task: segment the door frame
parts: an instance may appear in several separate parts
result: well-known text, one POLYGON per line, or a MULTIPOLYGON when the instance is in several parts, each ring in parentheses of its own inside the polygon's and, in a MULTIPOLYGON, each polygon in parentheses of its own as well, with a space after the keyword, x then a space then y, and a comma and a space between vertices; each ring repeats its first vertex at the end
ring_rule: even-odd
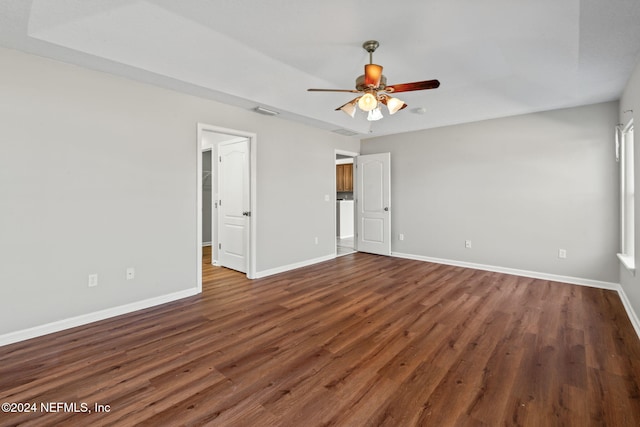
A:
MULTIPOLYGON (((334 201, 337 205, 337 197, 336 163, 336 159, 337 155, 344 155, 349 156, 354 158, 354 169, 355 171, 355 158, 361 154, 359 152, 355 152, 337 149, 334 149, 333 164, 333 174, 332 172, 333 188, 334 201)), ((334 218, 333 225, 334 235, 334 256, 337 257, 337 220, 338 222, 337 213, 337 209, 333 208, 334 218)), ((355 235, 357 232, 356 222, 355 219, 356 209, 354 209, 354 251, 358 251, 355 235)), ((357 184, 355 177, 356 175, 354 171, 353 190, 355 195, 357 184)), ((356 202, 355 202, 357 207, 357 200, 356 202)))
MULTIPOLYGON (((249 180, 250 206, 251 215, 249 218, 249 245, 247 255, 247 269, 246 276, 250 279, 255 278, 256 274, 257 223, 257 186, 256 171, 257 135, 254 133, 197 122, 197 136, 196 140, 197 148, 196 182, 197 204, 196 211, 197 223, 196 254, 197 288, 198 292, 202 292, 202 222, 203 218, 202 211, 203 202, 202 193, 202 163, 203 139, 205 132, 210 132, 230 135, 240 137, 248 138, 249 158, 250 165, 249 170, 250 176, 249 180)), ((214 169, 215 162, 212 161, 212 169, 214 169)), ((212 235, 212 242, 216 239, 212 235)))

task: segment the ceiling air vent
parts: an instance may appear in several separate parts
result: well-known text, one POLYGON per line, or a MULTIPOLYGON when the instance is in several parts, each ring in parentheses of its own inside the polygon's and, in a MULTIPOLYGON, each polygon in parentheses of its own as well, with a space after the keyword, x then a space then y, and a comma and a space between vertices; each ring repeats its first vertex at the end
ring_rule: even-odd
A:
POLYGON ((345 136, 355 136, 359 134, 358 132, 354 132, 346 129, 336 129, 332 131, 332 132, 345 136))
POLYGON ((254 110, 255 111, 261 114, 271 116, 275 116, 279 114, 279 112, 271 110, 258 106, 259 107, 255 107, 254 110))

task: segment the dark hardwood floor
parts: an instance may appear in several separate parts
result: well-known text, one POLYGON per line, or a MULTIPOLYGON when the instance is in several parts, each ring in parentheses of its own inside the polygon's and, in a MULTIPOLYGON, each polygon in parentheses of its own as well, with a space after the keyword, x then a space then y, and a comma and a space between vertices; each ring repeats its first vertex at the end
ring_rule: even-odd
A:
POLYGON ((52 425, 77 426, 120 425, 316 426, 327 425, 350 426, 640 426, 640 343, 615 292, 449 266, 357 253, 313 266, 250 282, 242 274, 205 265, 203 295, 0 348, 0 402, 37 403, 36 413, 0 413, 0 425, 52 425), (67 408, 56 404, 43 413, 41 403, 67 403, 67 408), (105 405, 102 412, 95 412, 95 404, 105 405))

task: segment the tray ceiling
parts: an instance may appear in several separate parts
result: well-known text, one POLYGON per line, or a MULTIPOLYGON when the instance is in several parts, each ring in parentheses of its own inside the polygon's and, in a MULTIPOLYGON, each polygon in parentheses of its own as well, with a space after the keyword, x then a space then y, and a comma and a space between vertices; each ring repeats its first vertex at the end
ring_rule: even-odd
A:
POLYGON ((287 0, 183 0, 93 0, 7 0, 0 2, 0 45, 92 68, 250 109, 259 105, 281 112, 280 117, 332 130, 347 129, 363 138, 618 99, 637 61, 640 48, 640 2, 636 0, 531 1, 489 0, 475 2, 466 0, 402 1, 365 0, 312 2, 287 0), (360 45, 371 38, 381 43, 374 55, 375 62, 382 65, 389 84, 439 78, 440 89, 401 94, 409 108, 376 122, 368 122, 363 113, 352 118, 333 110, 353 97, 347 93, 307 93, 307 87, 352 88, 369 57, 360 45))

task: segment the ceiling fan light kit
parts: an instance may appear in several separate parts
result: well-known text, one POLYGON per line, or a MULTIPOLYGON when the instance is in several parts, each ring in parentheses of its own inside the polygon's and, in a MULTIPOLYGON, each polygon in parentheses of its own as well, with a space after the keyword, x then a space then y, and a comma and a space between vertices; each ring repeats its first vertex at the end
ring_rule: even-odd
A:
POLYGON ((385 94, 379 96, 380 101, 385 105, 386 105, 391 116, 400 110, 406 108, 408 105, 401 100, 397 98, 393 98, 385 94))
POLYGON ((378 102, 375 96, 370 93, 365 93, 358 101, 358 107, 362 110, 366 112, 372 111, 373 109, 377 107, 378 102))
POLYGON ((356 108, 356 101, 352 101, 348 103, 338 108, 342 111, 346 114, 353 118, 355 116, 356 108))
POLYGON ((309 91, 347 92, 364 94, 337 108, 336 111, 340 110, 351 117, 355 117, 356 105, 364 112, 368 112, 367 120, 371 121, 380 120, 383 116, 380 108, 380 104, 385 105, 391 115, 407 107, 406 102, 388 95, 392 93, 431 89, 437 88, 440 84, 438 80, 432 80, 393 85, 386 86, 386 78, 382 73, 383 67, 373 63, 372 54, 379 46, 379 42, 373 40, 365 41, 362 46, 369 54, 370 63, 364 66, 364 74, 360 76, 356 79, 356 90, 340 89, 307 89, 309 91))
POLYGON ((376 121, 382 119, 383 117, 382 113, 379 107, 376 108, 368 112, 367 120, 372 121, 376 121))

